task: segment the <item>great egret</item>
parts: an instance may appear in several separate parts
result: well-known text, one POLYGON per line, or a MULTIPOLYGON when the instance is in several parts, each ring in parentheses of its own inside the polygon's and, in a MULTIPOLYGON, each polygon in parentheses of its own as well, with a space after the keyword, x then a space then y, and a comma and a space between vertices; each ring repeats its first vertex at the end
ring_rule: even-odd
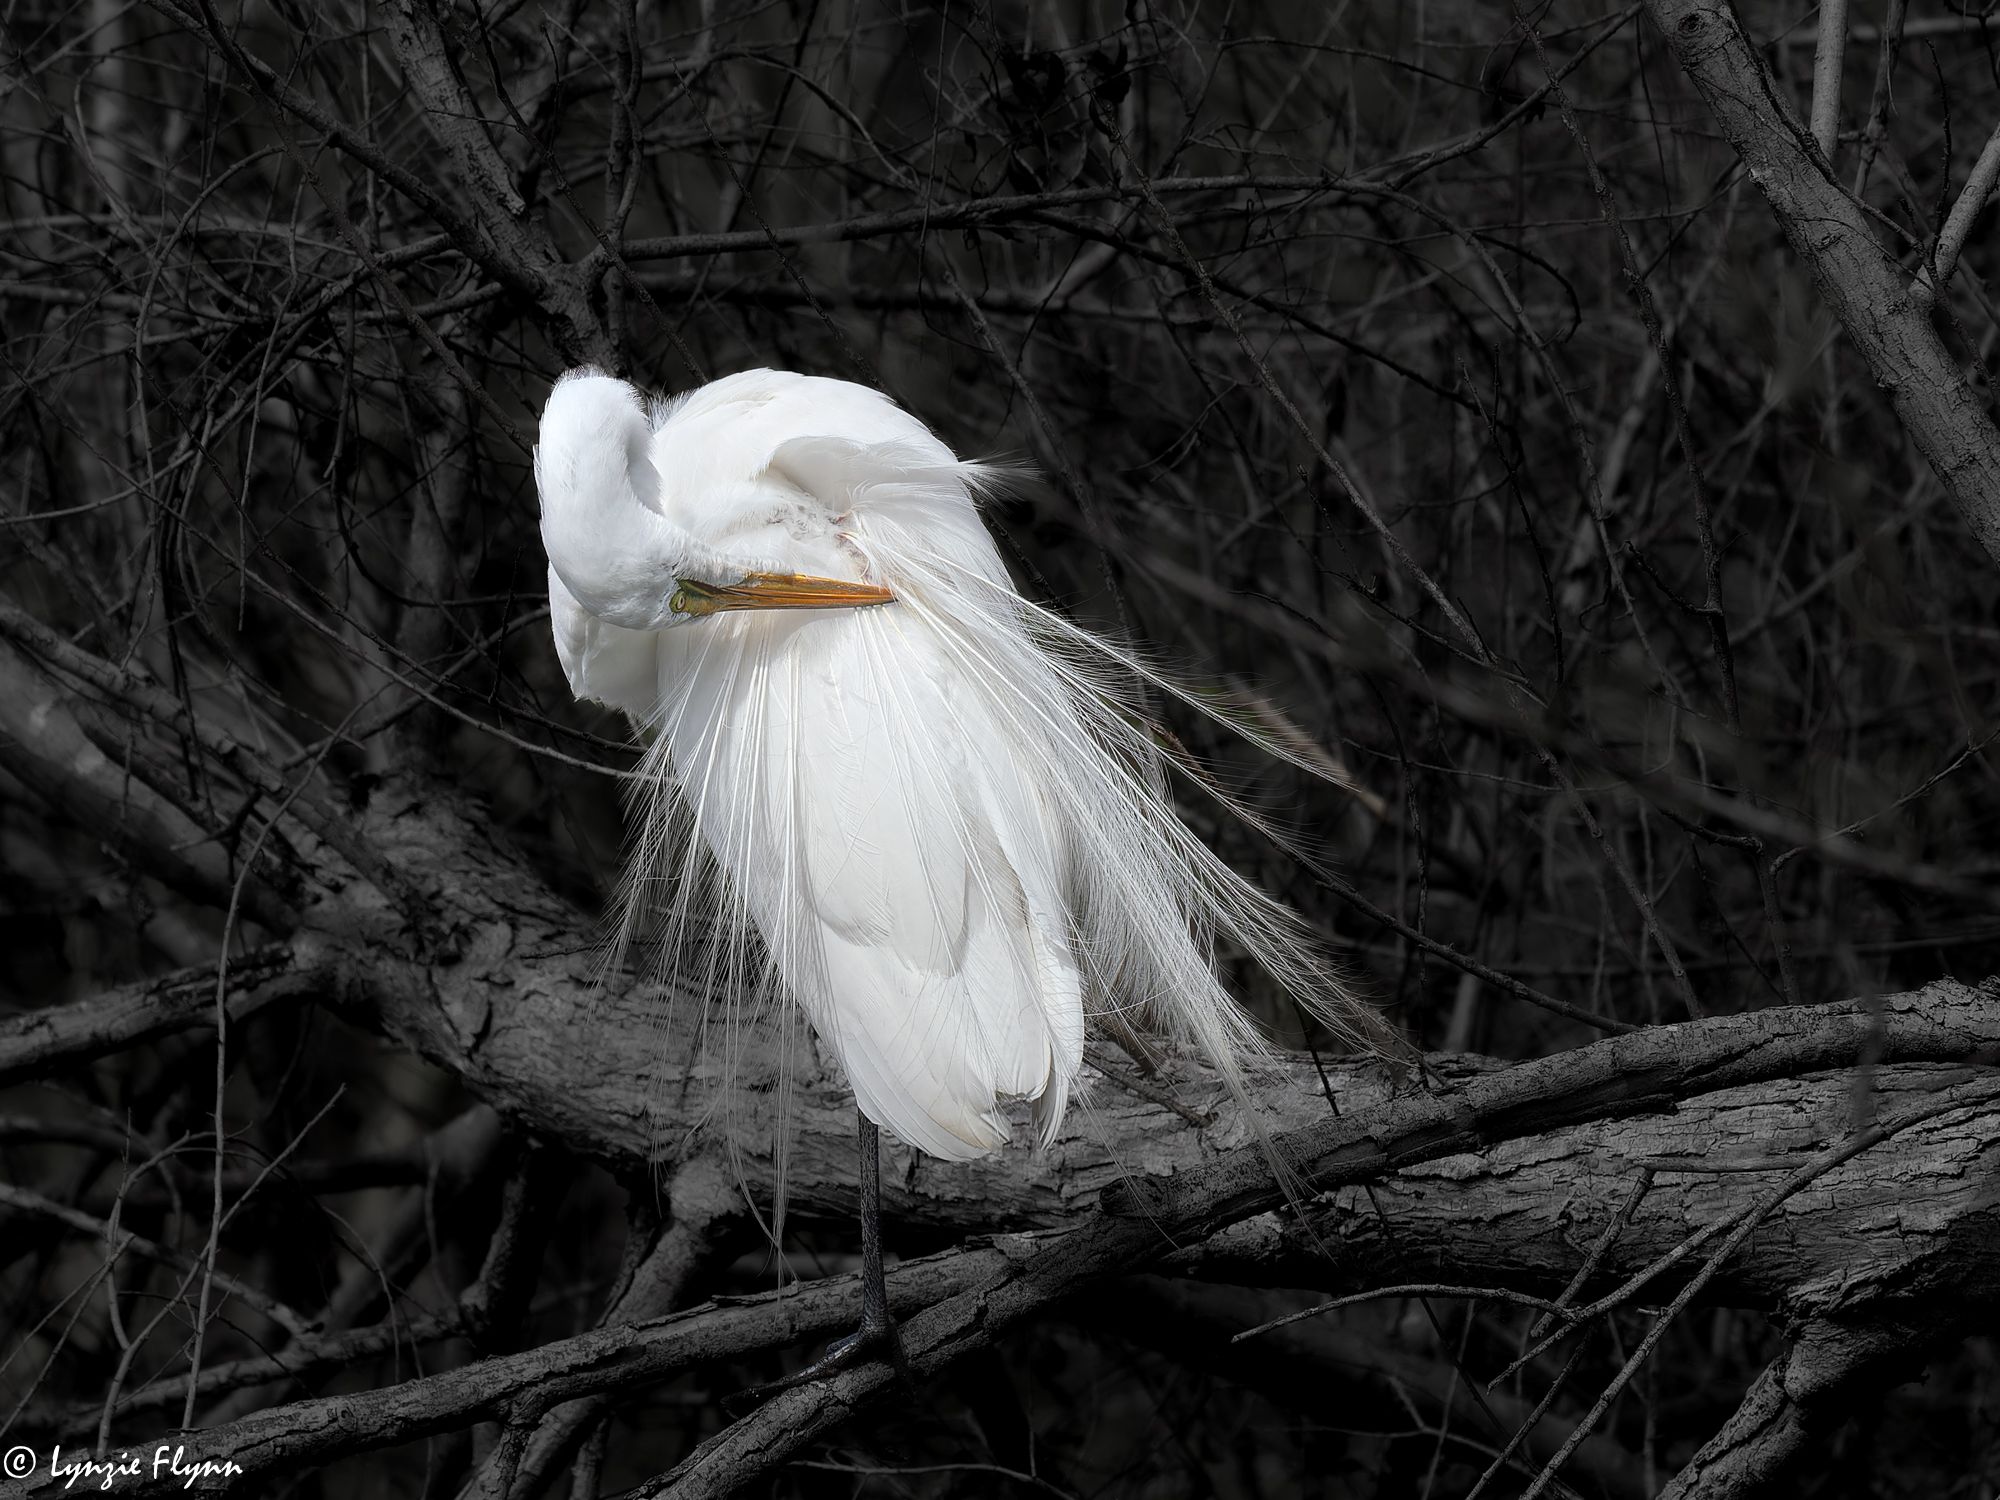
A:
POLYGON ((663 906, 669 946, 703 952, 718 989, 754 990, 760 971, 790 993, 843 1066, 859 1107, 864 1267, 862 1326, 812 1371, 850 1358, 891 1335, 879 1255, 879 1126, 931 1155, 956 1160, 988 1153, 1010 1137, 1005 1104, 1028 1099, 1042 1141, 1054 1139, 1080 1069, 1088 1015, 1125 1012, 1199 1049, 1243 1100, 1246 1063, 1266 1046, 1213 971, 1208 939, 1221 932, 1350 1037, 1359 1017, 1296 916, 1225 866, 1178 818, 1165 787, 1166 749, 1136 700, 1145 682, 1287 753, 1205 696, 1186 694, 1139 659, 1024 599, 1013 586, 974 504, 1001 476, 957 457, 920 422, 877 391, 843 381, 755 369, 662 402, 592 368, 558 380, 543 411, 535 460, 555 644, 574 694, 624 711, 648 744, 636 783, 634 851, 624 888, 625 931, 663 906), (696 944, 719 919, 733 942, 696 944))

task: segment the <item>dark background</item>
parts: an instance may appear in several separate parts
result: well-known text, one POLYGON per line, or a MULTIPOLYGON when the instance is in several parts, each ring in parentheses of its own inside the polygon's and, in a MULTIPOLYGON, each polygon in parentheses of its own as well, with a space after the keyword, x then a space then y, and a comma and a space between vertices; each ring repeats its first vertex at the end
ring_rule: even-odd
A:
MULTIPOLYGON (((879 384, 964 454, 1027 458, 1042 477, 988 512, 1022 587, 1196 678, 1254 692, 1365 789, 1353 797, 1265 760, 1169 707, 1170 728, 1313 857, 1303 865, 1190 790, 1186 816, 1217 849, 1337 937, 1356 982, 1419 1048, 1532 1060, 1622 1028, 1881 994, 1995 971, 1996 565, 1937 476, 1646 7, 1415 5, 340 4, 11 6, 0 61, 0 1006, 20 1014, 249 984, 312 941, 316 903, 400 859, 380 820, 392 794, 447 787, 589 945, 620 855, 623 725, 571 701, 549 643, 528 441, 550 380, 589 359, 662 391, 763 364, 879 384)), ((631 1228, 673 1217, 658 1175, 591 1138, 565 1138, 388 1037, 361 989, 317 988, 244 1019, 220 1054, 201 1000, 164 1036, 132 1023, 0 1075, 0 1414, 9 1441, 132 1444, 577 1333, 603 1315, 631 1228), (187 1273, 215 1262, 333 1333, 437 1315, 484 1275, 509 1315, 482 1337, 413 1338, 291 1382, 241 1376, 131 1410, 117 1401, 185 1374, 268 1353, 288 1336, 187 1273), (497 1262, 495 1230, 526 1222, 538 1254, 497 1262)), ((775 1494, 1465 1494, 1563 1362, 1530 1365, 1483 1414, 1463 1394, 1523 1350, 1530 1309, 1394 1297, 1321 1319, 1303 1373, 1207 1339, 1299 1304, 1283 1292, 1137 1280, 1051 1314, 756 1481, 775 1494)), ((1833 175, 1900 277, 1916 275, 2000 116, 2000 17, 1955 4, 1852 13, 1833 175)), ((1583 1494, 1654 1495, 1715 1432, 1791 1327, 1782 1307, 1698 1302, 1677 1319, 1563 1476, 1583 1494)), ((1981 1315, 1920 1385, 1860 1402, 1818 1440, 1800 1486, 1827 1495, 1990 1496, 2000 1482, 1992 1347, 1981 1315)), ((770 1353, 626 1387, 553 1492, 612 1494, 668 1468, 723 1421, 716 1398, 782 1368, 770 1353)), ((508 1439, 490 1413, 423 1441, 241 1480, 241 1493, 454 1495, 508 1439)), ((1927 329, 1964 377, 1953 421, 1990 446, 1995 207, 1986 207, 1927 329)), ((1808 115, 1816 12, 1757 2, 1742 20, 1783 108, 1808 115)), ((1609 1314, 1550 1409, 1559 1441, 1653 1324, 1649 1301, 1609 1314)), ((773 1284, 755 1238, 712 1246, 680 1297, 773 1284)), ((807 1216, 793 1268, 841 1270, 850 1231, 807 1216)), ((1243 971, 1244 999, 1292 1041, 1312 1040, 1243 971)), ((896 1248, 913 1255, 958 1238, 913 1214, 896 1248)), ((1518 1459, 1487 1492, 1520 1494, 1539 1464, 1518 1459)))

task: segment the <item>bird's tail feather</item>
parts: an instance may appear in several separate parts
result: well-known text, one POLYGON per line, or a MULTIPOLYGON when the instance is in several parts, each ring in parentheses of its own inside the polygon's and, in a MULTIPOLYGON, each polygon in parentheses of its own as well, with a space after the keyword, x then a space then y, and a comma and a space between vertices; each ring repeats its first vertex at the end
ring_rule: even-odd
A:
MULTIPOLYGON (((1181 702, 1290 765, 1327 780, 1335 763, 1274 730, 1268 716, 1240 710, 1227 695, 1190 688, 1134 651, 1095 634, 1021 597, 995 562, 991 571, 966 565, 961 545, 937 546, 925 530, 900 518, 950 515, 950 496, 991 487, 993 475, 975 464, 901 475, 909 504, 856 504, 860 547, 901 603, 948 645, 953 659, 1014 733, 1018 752, 1043 763, 1039 781, 1071 841, 1070 868, 1078 905, 1078 938, 1099 1005, 1136 1005, 1156 1028, 1193 1047, 1217 1067, 1233 1093, 1246 1102, 1244 1067, 1269 1055, 1269 1042, 1218 980, 1212 960, 1213 940, 1223 936, 1262 966, 1281 988, 1346 1044, 1365 1048, 1380 1029, 1371 1012, 1344 984, 1326 948, 1298 915, 1238 874, 1195 836, 1173 807, 1165 772, 1169 765, 1188 770, 1237 816, 1281 840, 1279 832, 1206 775, 1151 721, 1142 699, 1145 688, 1181 702)), ((961 503, 964 524, 979 528, 978 517, 961 503)))

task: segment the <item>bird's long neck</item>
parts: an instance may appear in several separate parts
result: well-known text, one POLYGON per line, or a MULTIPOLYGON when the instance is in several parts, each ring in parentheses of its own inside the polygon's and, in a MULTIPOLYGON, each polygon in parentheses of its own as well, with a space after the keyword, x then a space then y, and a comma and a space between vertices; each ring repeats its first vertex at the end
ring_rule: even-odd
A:
POLYGON ((645 511, 656 505, 661 482, 649 456, 651 430, 630 387, 608 378, 592 377, 565 381, 555 389, 543 418, 535 459, 544 512, 556 511, 566 523, 600 521, 635 507, 645 511))
POLYGON ((545 413, 535 462, 542 507, 542 535, 552 564, 565 585, 592 615, 629 629, 651 630, 673 623, 669 603, 681 574, 715 565, 707 550, 657 509, 661 480, 649 456, 651 429, 631 387, 605 377, 588 377, 559 384, 545 413))

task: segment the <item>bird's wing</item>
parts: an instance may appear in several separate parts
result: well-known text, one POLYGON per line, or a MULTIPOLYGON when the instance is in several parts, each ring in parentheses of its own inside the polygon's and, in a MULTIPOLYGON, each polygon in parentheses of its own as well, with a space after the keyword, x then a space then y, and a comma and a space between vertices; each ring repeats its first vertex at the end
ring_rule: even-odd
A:
POLYGON ((1038 1098, 1044 1118, 1056 1119, 1082 1050, 1082 991, 1061 897, 1061 837, 1021 767, 1017 739, 924 628, 893 607, 808 618, 772 616, 713 621, 662 636, 662 686, 676 699, 662 726, 677 783, 702 836, 727 871, 786 983, 845 1066, 863 1112, 910 1144, 950 1160, 982 1154, 1008 1138, 1000 1103, 1012 1097, 1038 1098))
MULTIPOLYGON (((661 737, 683 805, 726 873, 786 984, 844 1064, 864 1113, 906 1141, 942 1158, 977 1156, 1007 1139, 1003 1100, 1033 1098, 1045 1131, 1058 1122, 1082 1052, 1082 989, 1065 901, 1066 837, 1032 780, 1033 744, 943 621, 892 604, 880 609, 707 620, 660 636, 661 737)), ((718 546, 748 538, 802 571, 826 577, 873 576, 894 557, 870 550, 870 532, 893 531, 908 552, 938 552, 1003 587, 1006 574, 973 506, 965 467, 919 423, 876 392, 842 382, 752 371, 705 388, 659 415, 655 462, 676 476, 667 498, 688 508, 678 519, 718 546)))

